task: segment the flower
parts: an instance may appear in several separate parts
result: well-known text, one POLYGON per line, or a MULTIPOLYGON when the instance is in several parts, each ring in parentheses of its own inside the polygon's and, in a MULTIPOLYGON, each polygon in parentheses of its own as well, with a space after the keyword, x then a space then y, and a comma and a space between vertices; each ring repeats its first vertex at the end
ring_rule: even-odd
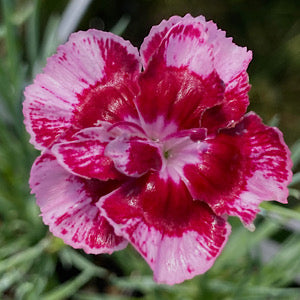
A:
POLYGON ((250 229, 262 200, 274 200, 286 204, 288 192, 287 186, 291 179, 291 163, 289 151, 279 130, 265 125, 254 112, 247 113, 249 84, 246 71, 253 53, 236 45, 212 22, 206 22, 203 16, 193 18, 190 14, 183 17, 175 16, 153 27, 141 46, 140 52, 127 41, 110 33, 95 30, 73 33, 68 42, 58 48, 57 53, 49 58, 45 69, 25 91, 24 113, 26 127, 31 136, 31 143, 43 153, 35 162, 31 172, 30 185, 41 211, 43 220, 53 234, 63 239, 67 244, 93 254, 108 253, 124 248, 129 241, 153 269, 155 280, 160 283, 174 284, 205 272, 211 267, 225 245, 231 230, 226 216, 237 216, 250 229))

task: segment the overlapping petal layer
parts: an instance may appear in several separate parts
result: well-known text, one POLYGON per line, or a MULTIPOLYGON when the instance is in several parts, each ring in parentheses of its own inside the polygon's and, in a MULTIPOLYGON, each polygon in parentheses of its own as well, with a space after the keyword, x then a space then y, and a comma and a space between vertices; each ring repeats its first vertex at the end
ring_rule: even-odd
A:
POLYGON ((46 225, 49 225, 50 230, 54 235, 63 239, 68 244, 75 248, 82 248, 85 252, 94 254, 105 253, 111 253, 116 250, 122 249, 127 246, 127 241, 122 237, 115 235, 114 230, 100 212, 95 204, 101 196, 110 192, 120 186, 118 181, 103 182, 95 179, 91 180, 86 180, 65 171, 57 162, 54 156, 47 153, 39 157, 34 164, 31 173, 30 184, 32 191, 36 196, 37 202, 41 210, 43 220, 46 225))
POLYGON ((59 47, 57 53, 49 59, 43 73, 37 76, 35 82, 26 89, 24 106, 25 124, 34 146, 44 152, 33 165, 30 184, 41 210, 43 219, 53 233, 75 248, 82 248, 88 253, 109 253, 125 247, 129 240, 150 265, 158 282, 174 284, 202 273, 210 268, 226 243, 230 230, 226 215, 238 216, 246 226, 251 226, 261 200, 276 200, 285 204, 288 193, 287 186, 291 179, 291 164, 290 155, 279 130, 264 125, 254 112, 244 116, 248 105, 249 84, 246 70, 252 57, 251 52, 234 44, 213 22, 206 22, 203 16, 195 18, 187 14, 183 17, 175 16, 153 28, 141 47, 141 57, 130 43, 112 34, 94 30, 72 34, 68 43, 59 47), (141 62, 144 69, 141 73, 141 62))
POLYGON ((138 108, 143 118, 146 123, 154 123, 160 115, 167 122, 174 122, 180 129, 184 129, 198 127, 200 118, 203 111, 208 108, 223 102, 224 84, 214 69, 212 51, 211 46, 205 43, 207 36, 201 22, 184 22, 182 21, 171 28, 160 44, 158 49, 153 55, 147 67, 140 77, 139 82, 141 89, 141 94, 137 101, 138 108))
POLYGON ((118 170, 124 174, 133 177, 139 177, 144 174, 150 170, 160 171, 162 164, 161 152, 160 154, 159 148, 153 145, 146 140, 135 138, 128 139, 120 138, 121 139, 116 139, 108 144, 104 153, 113 160, 116 168, 118 170))
POLYGON ((215 215, 206 204, 199 201, 193 201, 191 196, 183 182, 176 183, 170 179, 162 180, 156 172, 135 180, 131 180, 109 195, 102 197, 98 204, 101 211, 113 226, 117 234, 121 235, 130 241, 146 260, 154 272, 154 277, 157 282, 172 284, 177 283, 194 276, 203 273, 210 268, 226 242, 230 231, 230 226, 223 218, 215 215))
POLYGON ((253 220, 259 210, 258 206, 262 200, 275 200, 286 204, 288 193, 287 186, 291 179, 291 166, 290 153, 283 140, 281 132, 274 128, 263 125, 259 117, 253 113, 248 113, 235 128, 222 130, 215 138, 206 140, 208 147, 200 154, 202 163, 185 165, 184 174, 189 189, 194 198, 204 201, 219 215, 227 214, 237 216, 246 224, 250 224, 253 220))
POLYGON ((239 47, 232 42, 232 38, 226 38, 224 31, 219 30, 213 22, 206 22, 203 16, 195 18, 188 15, 182 18, 175 16, 153 28, 141 47, 141 54, 143 63, 146 70, 145 74, 150 73, 147 77, 151 76, 150 69, 156 76, 159 68, 164 73, 174 72, 173 67, 177 70, 188 69, 187 76, 191 76, 191 82, 193 82, 193 73, 197 74, 202 80, 210 76, 209 88, 204 85, 205 95, 200 93, 203 83, 199 83, 197 91, 192 84, 183 84, 184 94, 181 89, 176 89, 176 84, 165 75, 157 78, 153 85, 163 88, 154 95, 155 102, 149 102, 148 96, 151 89, 148 77, 142 90, 146 90, 146 97, 141 96, 140 106, 146 106, 145 109, 141 108, 144 118, 149 121, 156 118, 152 116, 151 105, 160 105, 162 99, 169 104, 171 111, 158 109, 157 113, 165 114, 168 120, 174 109, 180 111, 185 108, 181 117, 182 127, 197 127, 200 118, 202 117, 201 126, 208 128, 211 133, 223 127, 231 126, 241 118, 245 112, 249 103, 247 94, 250 88, 246 71, 248 65, 252 58, 252 53, 245 48, 239 47), (190 114, 190 123, 185 123, 186 112, 190 114), (214 89, 214 95, 209 92, 210 87, 214 89), (168 101, 168 95, 173 101, 168 101))
POLYGON ((25 124, 28 131, 31 135, 31 143, 38 149, 43 149, 52 145, 60 136, 68 134, 68 136, 83 128, 94 126, 100 121, 118 121, 130 116, 136 116, 136 110, 133 104, 133 99, 138 90, 136 80, 140 70, 139 55, 137 49, 121 38, 110 33, 101 32, 96 29, 72 34, 68 42, 58 48, 57 53, 48 59, 44 72, 36 77, 34 84, 27 87, 25 91, 26 98, 24 105, 25 124))

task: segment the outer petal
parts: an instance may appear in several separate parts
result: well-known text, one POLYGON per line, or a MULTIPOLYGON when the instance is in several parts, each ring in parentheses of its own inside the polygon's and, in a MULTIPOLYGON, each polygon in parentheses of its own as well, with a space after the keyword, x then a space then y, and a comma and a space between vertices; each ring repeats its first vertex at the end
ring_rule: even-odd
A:
POLYGON ((214 66, 223 81, 226 85, 230 83, 235 78, 244 71, 246 70, 252 58, 252 51, 247 51, 247 47, 240 47, 236 45, 232 42, 232 38, 226 38, 226 32, 218 29, 216 24, 209 20, 206 24, 208 38, 207 42, 213 46, 214 66))
MULTIPOLYGON (((206 110, 202 119, 201 125, 209 129, 209 132, 213 132, 221 128, 232 126, 245 114, 247 107, 249 103, 247 94, 250 88, 246 71, 248 65, 252 58, 252 53, 245 48, 237 46, 232 42, 232 38, 226 38, 225 32, 218 29, 216 25, 212 21, 206 22, 203 16, 194 18, 190 15, 187 15, 182 18, 177 16, 171 18, 152 28, 149 35, 144 41, 141 47, 141 54, 144 68, 153 68, 154 63, 150 60, 158 61, 159 71, 161 73, 162 60, 169 66, 187 66, 190 71, 194 72, 204 78, 214 70, 225 85, 225 94, 222 103, 217 101, 221 99, 215 99, 216 106, 210 109, 206 110)), ((212 105, 207 105, 208 109, 212 105)))
POLYGON ((37 76, 34 83, 26 88, 24 107, 25 123, 27 130, 31 135, 31 142, 37 149, 43 149, 48 147, 69 129, 72 134, 76 130, 97 125, 98 121, 107 121, 112 122, 123 119, 129 116, 135 116, 136 112, 132 101, 137 92, 136 79, 140 69, 138 51, 128 42, 119 37, 112 34, 95 30, 89 30, 85 32, 79 32, 72 35, 67 43, 59 47, 56 54, 49 58, 43 73, 37 76))
POLYGON ((217 28, 216 24, 211 21, 206 23, 208 38, 207 42, 211 44, 213 48, 214 66, 218 74, 225 84, 225 95, 223 104, 206 111, 202 119, 201 125, 208 128, 212 131, 221 128, 232 126, 238 121, 240 120, 245 113, 249 104, 248 96, 248 92, 250 88, 246 71, 249 64, 252 58, 252 51, 247 51, 246 47, 239 47, 232 42, 232 38, 226 38, 226 33, 223 31, 217 28))
POLYGON ((204 141, 209 145, 203 152, 199 154, 201 162, 194 165, 186 165, 184 168, 184 174, 188 188, 195 199, 203 200, 219 215, 227 214, 237 216, 246 224, 251 224, 259 210, 258 207, 261 201, 266 200, 275 200, 286 204, 288 193, 287 186, 291 180, 291 166, 290 153, 283 140, 281 132, 277 129, 263 125, 258 116, 253 113, 249 113, 245 117, 235 128, 224 130, 213 139, 204 141))
POLYGON ((144 129, 153 125, 159 118, 164 117, 166 127, 171 122, 176 124, 180 129, 185 129, 198 127, 200 117, 205 109, 216 105, 222 103, 224 94, 224 84, 214 69, 213 58, 213 47, 207 43, 208 37, 205 29, 205 25, 199 20, 191 18, 185 19, 170 28, 170 29, 162 40, 157 50, 153 55, 145 71, 141 74, 139 82, 141 89, 141 94, 137 99, 137 106, 145 122, 144 129))
POLYGON ((36 194, 37 202, 41 210, 44 223, 49 225, 51 232, 56 236, 62 238, 64 242, 75 248, 82 248, 85 252, 94 254, 105 253, 112 253, 113 251, 122 249, 128 244, 122 237, 115 235, 114 231, 95 205, 95 202, 102 196, 110 192, 119 185, 113 181, 106 183, 96 180, 86 180, 68 173, 57 163, 55 157, 49 154, 44 154, 37 159, 33 166, 31 173, 30 184, 32 192, 36 194))
POLYGON ((205 271, 210 268, 222 249, 230 232, 230 227, 223 218, 215 216, 206 204, 193 201, 183 182, 176 184, 171 180, 164 181, 159 178, 157 174, 153 174, 148 177, 141 178, 128 183, 110 194, 100 199, 98 205, 118 234, 122 234, 130 241, 146 260, 154 272, 154 277, 157 282, 172 284, 181 282, 205 271))
POLYGON ((247 72, 242 70, 240 74, 233 78, 230 82, 226 84, 224 98, 223 103, 220 104, 206 110, 201 117, 201 126, 207 128, 211 132, 215 132, 221 128, 229 127, 233 127, 242 117, 245 113, 249 104, 248 93, 250 89, 247 72))
MULTIPOLYGON (((247 50, 247 49, 236 45, 232 42, 232 38, 226 38, 226 33, 218 28, 214 22, 210 21, 207 22, 203 16, 193 17, 189 14, 188 14, 183 17, 177 16, 173 16, 167 20, 163 20, 158 26, 153 26, 148 36, 145 38, 140 50, 144 68, 146 68, 153 55, 154 55, 162 42, 172 28, 179 23, 190 24, 201 24, 207 34, 206 44, 212 45, 213 64, 224 83, 227 84, 237 77, 241 72, 246 70, 252 58, 252 52, 247 50)), ((196 53, 187 49, 188 53, 188 58, 196 54, 196 53)), ((188 33, 186 30, 185 34, 188 33)))
POLYGON ((217 104, 222 101, 224 88, 217 75, 213 73, 205 79, 201 78, 195 74, 190 73, 186 68, 179 69, 173 68, 166 68, 161 66, 160 71, 157 70, 152 72, 150 68, 141 74, 140 81, 141 93, 137 100, 137 106, 140 112, 144 122, 143 127, 146 132, 151 134, 156 125, 162 123, 160 127, 160 132, 164 132, 164 128, 173 126, 175 131, 167 133, 170 134, 181 129, 188 129, 198 127, 200 118, 204 110, 217 104))
POLYGON ((206 19, 202 16, 201 16, 197 18, 194 18, 190 15, 188 14, 184 17, 176 16, 172 16, 171 18, 167 20, 163 20, 159 25, 155 26, 152 27, 149 34, 144 40, 142 44, 140 49, 141 57, 144 68, 146 68, 150 59, 159 47, 161 42, 170 29, 171 28, 176 24, 180 22, 185 19, 196 20, 200 21, 201 20, 204 24, 205 20, 206 19))

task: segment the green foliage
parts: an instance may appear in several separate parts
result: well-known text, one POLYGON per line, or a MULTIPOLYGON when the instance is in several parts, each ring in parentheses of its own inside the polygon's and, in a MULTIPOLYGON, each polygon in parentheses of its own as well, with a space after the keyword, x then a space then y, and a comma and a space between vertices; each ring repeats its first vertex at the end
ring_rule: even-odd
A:
MULTIPOLYGON (((23 89, 41 69, 47 57, 53 53, 60 42, 58 35, 63 7, 59 7, 58 12, 49 14, 41 23, 42 1, 23 1, 1 0, 0 51, 0 222, 0 299, 42 299, 46 300, 71 299, 85 300, 104 299, 110 300, 139 299, 237 299, 299 299, 300 291, 300 207, 299 203, 300 193, 300 140, 291 147, 295 173, 290 190, 290 206, 284 206, 268 203, 262 204, 262 211, 256 222, 256 231, 250 232, 235 219, 230 219, 233 229, 228 244, 212 269, 205 274, 175 286, 158 285, 152 281, 152 272, 141 257, 131 247, 111 255, 92 256, 66 246, 61 240, 53 237, 42 223, 34 198, 29 194, 28 179, 31 165, 37 153, 28 142, 29 137, 24 128, 22 112, 23 89), (267 245, 272 245, 272 251, 268 250, 267 245)), ((122 34, 130 21, 130 17, 124 14, 112 29, 114 33, 122 34)), ((289 38, 287 48, 294 52, 295 46, 289 38)), ((272 123, 278 124, 280 116, 273 118, 272 123)), ((82 19, 78 18, 74 22, 78 25, 82 19)), ((232 1, 238 3, 243 1, 232 1)))

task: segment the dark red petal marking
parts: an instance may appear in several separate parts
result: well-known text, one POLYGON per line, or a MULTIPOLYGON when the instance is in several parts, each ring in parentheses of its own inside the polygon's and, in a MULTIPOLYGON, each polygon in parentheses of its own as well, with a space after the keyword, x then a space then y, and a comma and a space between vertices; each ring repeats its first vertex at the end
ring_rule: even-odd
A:
POLYGON ((207 134, 207 130, 204 128, 193 128, 191 129, 178 131, 167 136, 165 140, 173 139, 173 138, 177 139, 180 138, 184 138, 188 137, 193 141, 202 141, 206 138, 207 134))
POLYGON ((241 73, 245 72, 252 58, 252 52, 248 51, 246 47, 240 47, 233 43, 232 38, 226 38, 226 32, 218 29, 216 24, 211 21, 205 23, 206 31, 208 36, 207 43, 211 45, 213 49, 214 67, 221 78, 224 82, 226 86, 234 81, 235 78, 238 78, 241 73))
MULTIPOLYGON (((207 106, 201 124, 204 127, 208 128, 209 133, 214 132, 221 128, 232 126, 241 119, 245 112, 249 103, 247 93, 250 87, 248 81, 246 70, 253 54, 245 48, 239 47, 232 42, 232 38, 226 38, 224 31, 219 30, 213 22, 206 22, 203 17, 192 18, 189 14, 182 18, 178 17, 174 17, 153 28, 141 47, 141 52, 143 64, 149 68, 154 68, 156 73, 165 72, 164 65, 178 68, 185 67, 191 72, 198 74, 201 78, 205 78, 214 71, 217 74, 221 84, 224 83, 225 95, 222 99, 216 97, 214 105, 212 101, 207 106)), ((196 113, 199 119, 199 110, 196 113)), ((142 112, 147 113, 146 109, 142 112)), ((149 94, 150 89, 146 91, 149 94)), ((149 97, 144 101, 148 101, 149 97)), ((204 112, 203 108, 200 112, 204 112)))
POLYGON ((193 19, 183 20, 171 28, 161 42, 159 48, 151 58, 145 71, 141 75, 139 81, 141 89, 141 94, 137 99, 137 106, 143 118, 146 123, 153 123, 160 117, 164 117, 166 123, 173 122, 181 129, 187 129, 199 126, 199 120, 204 110, 223 102, 225 86, 217 73, 214 69, 213 60, 213 49, 210 44, 206 43, 208 37, 203 23, 193 19))
POLYGON ((283 140, 281 132, 278 129, 266 126, 262 123, 258 116, 253 113, 249 113, 245 117, 235 128, 223 130, 217 135, 215 139, 207 140, 208 148, 200 154, 202 162, 195 165, 188 165, 184 167, 184 174, 188 188, 195 199, 205 201, 219 215, 227 214, 237 216, 246 224, 250 224, 253 220, 259 210, 258 207, 263 200, 275 200, 286 204, 288 193, 287 185, 291 180, 291 166, 290 153, 283 140))
POLYGON ((124 174, 129 176, 138 177, 144 174, 150 170, 160 170, 162 163, 161 153, 157 147, 150 144, 148 141, 137 138, 125 139, 120 138, 113 141, 108 144, 105 150, 105 154, 113 160, 115 165, 116 169, 124 174))
POLYGON ((204 272, 211 266, 223 247, 230 232, 230 227, 223 218, 215 216, 208 206, 204 203, 193 201, 183 182, 176 183, 171 180, 165 181, 159 178, 157 173, 125 183, 121 188, 102 198, 97 204, 118 233, 123 235, 130 241, 146 260, 154 272, 154 279, 161 283, 175 284, 204 272))
POLYGON ((136 116, 136 110, 133 103, 133 99, 137 93, 138 89, 136 82, 140 67, 138 51, 128 42, 119 37, 112 34, 95 30, 89 30, 85 32, 79 32, 72 35, 67 43, 59 47, 56 54, 49 58, 43 74, 39 74, 32 85, 28 86, 25 91, 24 114, 27 131, 31 134, 31 141, 37 149, 47 148, 62 135, 69 131, 68 136, 82 128, 95 126, 100 121, 107 121, 112 122, 122 120, 129 116, 136 116))
POLYGON ((207 128, 209 133, 215 132, 222 128, 228 127, 232 127, 242 118, 246 111, 249 104, 248 96, 248 92, 250 88, 248 80, 248 76, 246 72, 242 72, 242 73, 227 84, 224 97, 224 102, 220 104, 206 110, 203 114, 200 121, 201 126, 207 128))
POLYGON ((105 253, 110 253, 123 248, 128 244, 122 237, 115 235, 114 230, 102 215, 94 203, 102 196, 109 193, 113 190, 118 187, 120 183, 115 181, 103 182, 96 180, 87 180, 73 175, 65 171, 56 161, 55 157, 49 154, 43 154, 34 163, 31 173, 30 184, 32 191, 36 196, 38 204, 41 210, 44 223, 50 227, 50 231, 56 236, 62 238, 64 242, 75 248, 82 248, 85 252, 94 254, 105 253))
POLYGON ((76 175, 82 176, 86 178, 94 178, 105 181, 111 179, 119 179, 123 176, 115 169, 113 161, 108 157, 104 155, 105 145, 106 147, 107 143, 103 143, 96 139, 92 139, 88 140, 82 140, 57 144, 52 148, 52 152, 56 157, 61 166, 62 166, 68 171, 76 175))
POLYGON ((224 87, 216 73, 211 73, 205 80, 194 73, 193 74, 186 68, 176 69, 178 68, 160 66, 155 70, 154 62, 151 62, 148 69, 140 76, 141 95, 137 99, 137 106, 145 122, 149 124, 156 122, 159 117, 163 117, 166 124, 173 122, 181 129, 185 129, 194 128, 199 126, 199 120, 201 115, 204 110, 221 102, 223 98, 224 87))
POLYGON ((252 52, 247 50, 245 47, 239 47, 232 42, 232 38, 226 38, 226 33, 223 31, 217 28, 216 24, 210 21, 205 24, 207 31, 208 38, 207 43, 211 44, 213 49, 213 53, 214 67, 218 74, 225 84, 225 95, 223 104, 207 110, 202 118, 201 125, 207 128, 209 132, 214 132, 221 128, 232 126, 242 118, 249 104, 248 93, 250 86, 248 82, 248 76, 246 72, 248 66, 252 58, 252 52))

